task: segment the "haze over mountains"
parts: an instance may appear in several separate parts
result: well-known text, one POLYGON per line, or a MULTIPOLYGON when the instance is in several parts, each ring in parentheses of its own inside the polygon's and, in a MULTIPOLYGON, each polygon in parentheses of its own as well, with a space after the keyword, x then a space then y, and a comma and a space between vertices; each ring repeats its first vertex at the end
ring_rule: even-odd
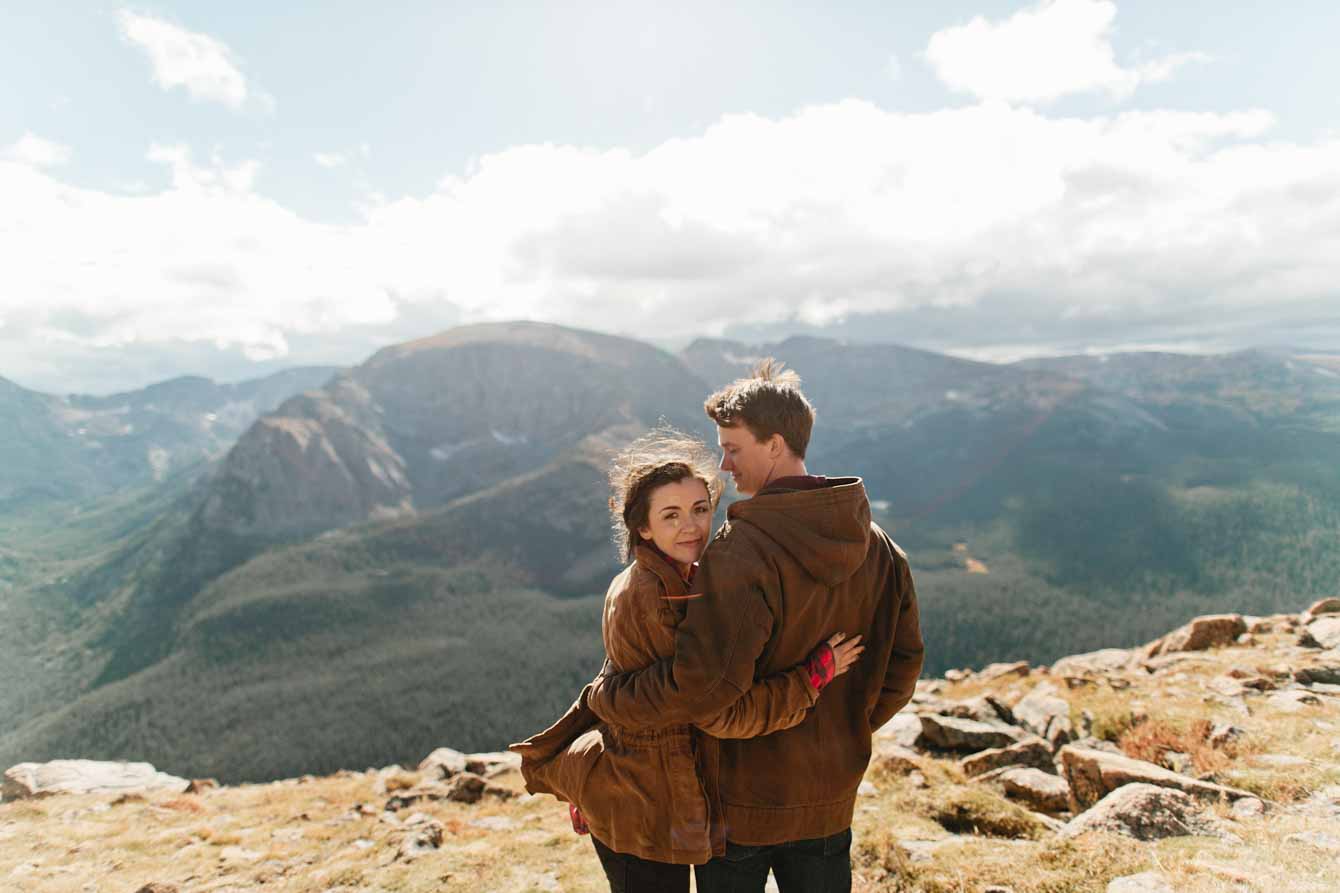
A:
POLYGON ((702 397, 767 354, 797 368, 820 414, 808 462, 813 472, 864 476, 879 519, 910 552, 922 603, 930 672, 1002 658, 1045 660, 1091 647, 1134 643, 1220 605, 1268 614, 1340 588, 1340 366, 1332 357, 1260 351, 1205 358, 1149 354, 988 365, 900 347, 801 337, 766 346, 700 339, 676 356, 637 341, 535 323, 469 326, 383 350, 347 372, 295 371, 249 391, 229 391, 210 425, 147 425, 172 388, 100 405, 0 389, 9 430, 0 488, 0 579, 0 672, 19 682, 0 693, 0 762, 72 756, 144 758, 171 772, 241 780, 415 759, 443 739, 468 749, 493 749, 551 722, 599 665, 599 597, 616 568, 602 483, 610 450, 661 418, 710 438, 702 397), (139 458, 109 461, 79 439, 95 429, 139 458), (233 405, 246 400, 265 412, 244 428, 233 405), (214 466, 199 464, 236 439, 214 466))

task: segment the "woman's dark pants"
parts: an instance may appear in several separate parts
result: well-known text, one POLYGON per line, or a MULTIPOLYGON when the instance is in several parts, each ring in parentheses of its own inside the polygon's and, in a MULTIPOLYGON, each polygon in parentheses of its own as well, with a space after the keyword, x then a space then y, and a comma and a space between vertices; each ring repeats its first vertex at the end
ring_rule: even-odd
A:
POLYGON ((851 886, 850 848, 852 837, 848 829, 830 837, 757 847, 727 844, 726 854, 694 869, 698 893, 760 893, 764 890, 769 870, 773 872, 781 893, 849 893, 851 886))
POLYGON ((592 836, 592 841, 610 885, 611 893, 686 893, 689 889, 689 866, 650 861, 631 855, 614 852, 592 836))

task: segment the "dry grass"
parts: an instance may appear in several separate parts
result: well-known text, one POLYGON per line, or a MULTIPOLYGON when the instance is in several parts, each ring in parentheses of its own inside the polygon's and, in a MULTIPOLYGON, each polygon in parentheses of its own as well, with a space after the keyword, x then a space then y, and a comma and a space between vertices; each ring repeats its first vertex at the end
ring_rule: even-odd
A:
MULTIPOLYGON (((1076 714, 1088 709, 1100 736, 1118 740, 1129 754, 1154 761, 1169 749, 1189 753, 1197 769, 1277 804, 1263 819, 1234 820, 1225 805, 1213 807, 1238 840, 1187 837, 1146 844, 1096 834, 1064 841, 1046 832, 1037 818, 989 787, 969 782, 951 760, 924 757, 918 778, 872 771, 876 793, 860 798, 854 824, 855 891, 974 892, 992 884, 1008 885, 1017 893, 1101 893, 1113 877, 1149 870, 1161 872, 1173 889, 1205 893, 1233 891, 1334 891, 1340 860, 1322 850, 1288 840, 1290 834, 1317 830, 1340 838, 1340 820, 1300 813, 1289 805, 1340 779, 1340 700, 1280 713, 1262 696, 1250 697, 1248 713, 1206 695, 1204 683, 1236 664, 1267 670, 1273 666, 1272 642, 1253 649, 1229 648, 1156 676, 1140 672, 1125 673, 1126 687, 1097 682, 1069 690, 1046 674, 946 686, 946 698, 991 694, 1012 703, 1041 681, 1055 681, 1076 714), (1232 722, 1244 732, 1230 747, 1210 748, 1205 736, 1211 722, 1232 722), (1275 753, 1302 757, 1307 763, 1290 767, 1261 759, 1275 753)), ((418 783, 416 772, 348 773, 320 779, 222 788, 198 794, 153 796, 112 806, 113 797, 73 796, 0 804, 0 889, 40 893, 128 893, 153 880, 175 883, 184 891, 282 890, 286 893, 452 893, 456 891, 565 891, 591 893, 608 890, 588 839, 571 833, 564 806, 547 797, 467 805, 441 802, 416 805, 389 822, 380 811, 390 795, 418 783), (401 821, 418 811, 443 825, 443 846, 411 861, 397 858, 401 821)), ((513 772, 497 780, 519 791, 521 782, 513 772)))

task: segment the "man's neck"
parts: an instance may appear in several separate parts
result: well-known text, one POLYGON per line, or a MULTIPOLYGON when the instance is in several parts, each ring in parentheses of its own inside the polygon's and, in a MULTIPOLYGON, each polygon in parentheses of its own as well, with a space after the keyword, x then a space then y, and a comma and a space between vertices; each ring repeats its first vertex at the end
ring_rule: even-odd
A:
POLYGON ((809 474, 802 459, 792 457, 778 463, 771 476, 773 480, 786 477, 805 476, 809 474))

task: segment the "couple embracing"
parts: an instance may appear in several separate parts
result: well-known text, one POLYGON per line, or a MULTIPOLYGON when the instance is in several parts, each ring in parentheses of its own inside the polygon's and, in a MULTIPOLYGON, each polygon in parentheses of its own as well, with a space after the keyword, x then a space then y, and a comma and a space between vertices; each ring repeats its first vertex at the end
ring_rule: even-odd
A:
POLYGON ((629 566, 610 583, 603 612, 605 667, 557 724, 511 749, 521 753, 527 789, 568 801, 575 831, 590 834, 612 891, 688 891, 690 864, 700 893, 763 890, 770 870, 783 893, 850 890, 850 831, 857 791, 870 758, 872 733, 910 700, 923 660, 915 592, 905 555, 872 520, 861 479, 810 475, 803 463, 815 415, 794 374, 767 360, 747 377, 708 397, 704 408, 717 427, 722 469, 745 498, 731 505, 723 528, 708 536, 721 485, 705 445, 667 431, 635 441, 616 461, 611 477, 615 538, 629 566))

